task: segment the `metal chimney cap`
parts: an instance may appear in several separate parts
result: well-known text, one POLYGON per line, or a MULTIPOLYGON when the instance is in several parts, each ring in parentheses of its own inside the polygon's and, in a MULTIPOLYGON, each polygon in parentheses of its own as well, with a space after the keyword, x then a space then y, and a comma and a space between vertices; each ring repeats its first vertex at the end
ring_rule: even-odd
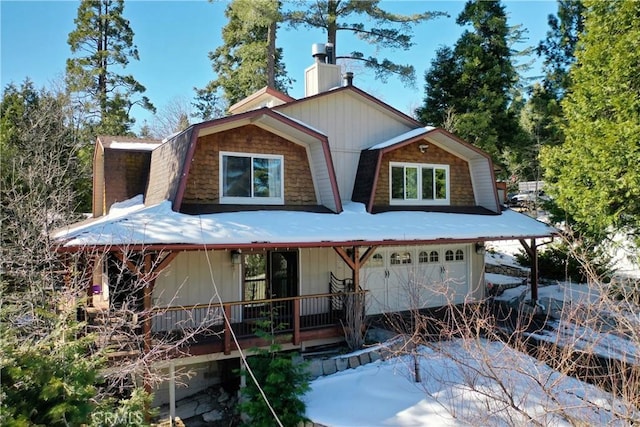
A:
POLYGON ((312 44, 312 48, 311 49, 313 58, 314 57, 318 55, 326 55, 326 45, 323 43, 314 43, 316 44, 312 44))

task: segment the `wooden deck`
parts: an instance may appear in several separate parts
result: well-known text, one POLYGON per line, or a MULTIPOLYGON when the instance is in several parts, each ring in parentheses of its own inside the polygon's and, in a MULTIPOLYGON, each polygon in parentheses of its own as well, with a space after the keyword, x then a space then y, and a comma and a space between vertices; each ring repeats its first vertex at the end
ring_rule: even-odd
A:
POLYGON ((273 327, 280 344, 289 343, 295 346, 307 341, 340 337, 344 335, 342 326, 345 316, 343 299, 356 292, 348 293, 318 294, 294 297, 243 302, 228 302, 220 304, 205 304, 181 307, 167 307, 154 309, 152 315, 151 335, 154 341, 172 342, 188 334, 192 337, 187 348, 182 349, 191 355, 218 353, 229 354, 239 346, 243 349, 268 345, 266 341, 258 336, 257 331, 273 327))

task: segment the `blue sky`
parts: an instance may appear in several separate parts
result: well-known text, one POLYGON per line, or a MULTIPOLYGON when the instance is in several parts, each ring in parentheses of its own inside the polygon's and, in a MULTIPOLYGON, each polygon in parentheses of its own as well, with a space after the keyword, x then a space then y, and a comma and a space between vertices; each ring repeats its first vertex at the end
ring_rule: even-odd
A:
MULTIPOLYGON (((193 98, 193 87, 202 87, 214 77, 208 53, 221 44, 221 29, 227 23, 224 14, 225 2, 189 1, 150 1, 138 0, 125 2, 124 14, 135 34, 134 41, 139 51, 140 61, 132 61, 125 71, 131 74, 148 89, 146 94, 159 109, 177 97, 193 98)), ((63 76, 66 60, 71 54, 67 41, 68 33, 74 29, 78 2, 68 1, 14 1, 0 0, 0 82, 3 89, 9 82, 20 83, 28 76, 38 87, 49 86, 63 76)), ((387 57, 397 62, 414 65, 417 73, 416 88, 404 87, 396 78, 390 78, 386 84, 374 79, 371 73, 355 69, 354 84, 408 114, 423 102, 424 75, 437 48, 444 45, 452 46, 464 29, 455 24, 455 19, 464 6, 464 1, 387 0, 382 3, 390 12, 413 13, 425 11, 444 11, 449 13, 450 18, 438 18, 420 25, 414 31, 414 46, 408 51, 381 50, 380 57, 387 57)), ((302 28, 296 30, 283 27, 278 31, 278 44, 284 51, 284 59, 288 74, 295 82, 289 94, 295 98, 304 97, 303 70, 312 63, 311 44, 324 42, 326 38, 321 31, 302 28)), ((535 45, 545 36, 547 29, 547 16, 558 9, 555 1, 506 0, 505 4, 510 25, 522 24, 528 31, 528 43, 516 47, 520 49, 530 45, 535 45)), ((371 49, 345 34, 338 34, 338 55, 357 49, 372 55, 371 49)), ((139 124, 152 118, 144 111, 139 109, 132 112, 139 124)), ((529 75, 538 74, 535 68, 529 75)))

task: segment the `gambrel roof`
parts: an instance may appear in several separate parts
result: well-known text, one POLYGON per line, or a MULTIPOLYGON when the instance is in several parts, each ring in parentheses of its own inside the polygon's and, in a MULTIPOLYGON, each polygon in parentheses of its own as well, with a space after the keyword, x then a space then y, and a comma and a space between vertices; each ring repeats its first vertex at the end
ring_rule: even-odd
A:
POLYGON ((265 107, 258 109, 194 125, 165 142, 153 152, 151 161, 150 184, 146 194, 145 203, 149 205, 156 204, 166 200, 172 201, 173 210, 180 211, 188 176, 196 145, 200 137, 249 125, 254 125, 304 147, 308 150, 313 175, 315 179, 315 188, 320 203, 334 212, 341 212, 342 206, 336 183, 331 154, 326 136, 319 131, 299 121, 265 107))

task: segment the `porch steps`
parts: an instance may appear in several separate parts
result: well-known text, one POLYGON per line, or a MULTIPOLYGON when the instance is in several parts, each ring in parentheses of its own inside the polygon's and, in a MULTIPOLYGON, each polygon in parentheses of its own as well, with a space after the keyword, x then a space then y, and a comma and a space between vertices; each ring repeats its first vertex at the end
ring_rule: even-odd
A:
POLYGON ((139 327, 137 314, 128 312, 124 312, 91 309, 87 309, 87 313, 89 330, 98 334, 95 342, 98 349, 104 351, 108 359, 112 361, 124 358, 133 358, 137 357, 141 354, 142 342, 142 337, 138 332, 139 327))

